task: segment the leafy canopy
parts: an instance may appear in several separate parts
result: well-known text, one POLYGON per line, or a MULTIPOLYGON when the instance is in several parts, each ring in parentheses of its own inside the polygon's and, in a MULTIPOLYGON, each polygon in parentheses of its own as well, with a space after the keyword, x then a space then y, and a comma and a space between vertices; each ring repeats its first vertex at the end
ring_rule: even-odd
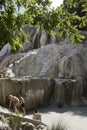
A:
POLYGON ((0 44, 3 45, 9 42, 11 45, 14 52, 18 50, 20 48, 22 48, 22 46, 25 42, 28 37, 23 30, 23 26, 26 24, 32 24, 36 26, 40 26, 41 28, 42 29, 49 30, 47 31, 53 33, 53 29, 56 28, 58 28, 59 35, 64 38, 69 37, 74 44, 75 46, 78 42, 82 42, 82 41, 84 38, 84 36, 80 34, 80 31, 87 31, 87 0, 64 0, 62 5, 61 6, 56 8, 57 9, 51 8, 50 9, 50 4, 51 4, 50 0, 0 0, 0 44), (23 10, 23 12, 20 11, 23 10))
POLYGON ((52 32, 53 27, 54 28, 58 28, 59 35, 64 38, 69 37, 73 44, 75 45, 79 42, 83 42, 82 41, 84 38, 84 36, 79 32, 83 31, 87 31, 87 0, 64 0, 62 5, 59 8, 58 6, 55 10, 54 8, 47 13, 45 17, 46 18, 44 23, 43 26, 44 27, 48 30, 50 31, 48 32, 52 32))
POLYGON ((23 26, 26 24, 30 24, 34 23, 34 21, 35 17, 41 14, 43 14, 44 9, 46 11, 48 7, 50 4, 49 0, 1 0, 0 3, 0 42, 1 46, 2 46, 7 43, 10 43, 12 47, 13 52, 17 51, 20 48, 22 48, 22 46, 25 42, 28 37, 23 30, 23 26), (22 10, 24 11, 21 11, 22 10))

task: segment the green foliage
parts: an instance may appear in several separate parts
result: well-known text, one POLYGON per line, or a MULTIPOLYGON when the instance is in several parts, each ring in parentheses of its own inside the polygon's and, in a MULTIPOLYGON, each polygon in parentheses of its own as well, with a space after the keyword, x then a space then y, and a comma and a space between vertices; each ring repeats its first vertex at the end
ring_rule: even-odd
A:
POLYGON ((16 128, 20 127, 22 125, 23 119, 23 118, 18 115, 14 116, 12 116, 9 118, 10 124, 13 128, 15 127, 16 128))
MULTIPOLYGON (((61 17, 59 13, 61 24, 60 23, 56 26, 59 27, 59 31, 60 33, 62 32, 61 36, 65 37, 69 37, 74 45, 75 45, 79 42, 83 42, 82 41, 85 37, 80 34, 80 31, 87 31, 87 14, 85 10, 87 9, 86 5, 85 7, 84 5, 86 4, 87 6, 87 1, 83 0, 64 0, 64 2, 63 6, 60 7, 62 11, 60 12, 62 12, 61 17)), ((59 12, 61 11, 58 8, 59 12)))
POLYGON ((82 41, 85 37, 80 34, 80 31, 87 31, 87 0, 64 0, 63 4, 59 7, 55 9, 49 10, 45 17, 45 18, 44 22, 45 21, 43 25, 50 33, 52 29, 57 28, 58 28, 59 35, 64 38, 69 37, 72 43, 75 45, 79 42, 83 42, 82 41))
POLYGON ((22 35, 18 36, 18 37, 17 39, 17 34, 16 33, 20 34, 21 30, 23 31, 22 28, 22 24, 23 26, 24 22, 22 14, 18 13, 17 12, 16 14, 17 10, 14 4, 14 1, 11 0, 7 1, 9 0, 5 1, 4 2, 3 8, 0 13, 0 20, 1 18, 0 23, 0 35, 1 33, 0 38, 0 43, 4 45, 5 44, 9 42, 12 46, 14 51, 18 50, 17 49, 17 48, 22 47, 23 42, 22 41, 21 39, 23 39, 24 35, 22 35))
POLYGON ((87 31, 87 27, 83 25, 84 26, 79 26, 81 23, 82 21, 81 20, 85 15, 87 18, 87 10, 86 12, 87 8, 87 0, 69 0, 71 1, 67 0, 64 0, 64 8, 66 11, 67 12, 71 14, 75 13, 75 17, 72 23, 74 26, 77 25, 78 25, 78 30, 80 30, 87 31), (80 18, 79 19, 77 18, 76 17, 76 16, 80 18))
POLYGON ((1 0, 0 3, 0 44, 3 45, 7 43, 10 43, 12 47, 12 51, 14 52, 18 50, 20 48, 22 48, 23 44, 24 44, 28 37, 23 30, 23 26, 26 24, 32 24, 34 21, 35 17, 43 13, 44 9, 46 12, 47 8, 47 5, 48 7, 50 3, 49 0, 43 0, 45 1, 37 0, 25 0, 27 1, 23 0, 4 0, 6 1, 1 0), (23 12, 20 11, 23 10, 23 12))
POLYGON ((50 78, 50 80, 54 80, 55 76, 54 78, 54 75, 52 75, 48 78, 50 78))
POLYGON ((69 37, 74 44, 75 45, 79 42, 83 42, 81 41, 85 38, 81 35, 80 36, 80 31, 87 31, 87 0, 64 0, 63 4, 55 9, 54 8, 50 8, 50 4, 51 4, 50 0, 1 0, 0 3, 0 43, 2 46, 7 43, 9 42, 11 44, 13 53, 14 52, 17 51, 20 47, 21 49, 23 45, 26 41, 28 37, 23 30, 23 26, 26 24, 32 24, 36 26, 40 26, 42 30, 46 30, 50 33, 54 34, 53 31, 56 28, 58 28, 59 35, 64 38, 69 37), (20 11, 23 10, 23 12, 20 11))

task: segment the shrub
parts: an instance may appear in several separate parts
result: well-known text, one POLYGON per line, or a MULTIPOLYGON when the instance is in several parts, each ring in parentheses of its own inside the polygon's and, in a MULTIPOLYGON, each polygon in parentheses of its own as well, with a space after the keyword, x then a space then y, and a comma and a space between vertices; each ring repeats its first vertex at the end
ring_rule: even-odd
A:
POLYGON ((11 116, 9 119, 10 124, 12 128, 17 128, 21 127, 23 120, 23 118, 18 115, 14 116, 11 116))

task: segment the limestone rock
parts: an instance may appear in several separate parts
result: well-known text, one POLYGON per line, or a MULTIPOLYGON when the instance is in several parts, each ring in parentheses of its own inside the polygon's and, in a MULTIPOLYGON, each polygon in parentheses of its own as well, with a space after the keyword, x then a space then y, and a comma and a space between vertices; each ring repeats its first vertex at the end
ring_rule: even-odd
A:
POLYGON ((0 54, 0 59, 3 58, 3 57, 11 52, 11 47, 9 43, 8 43, 1 49, 0 54))
MULTIPOLYGON (((61 78, 72 78, 81 77, 86 78, 87 72, 87 45, 86 43, 87 41, 85 37, 85 41, 82 43, 78 43, 77 46, 75 46, 70 42, 69 38, 66 39, 58 44, 56 43, 45 45, 46 43, 46 33, 44 33, 44 36, 42 35, 41 39, 42 39, 40 42, 42 42, 41 44, 43 47, 36 49, 28 51, 29 52, 14 54, 16 55, 11 55, 8 57, 4 58, 0 65, 1 66, 6 65, 6 62, 11 61, 14 59, 18 63, 17 66, 11 68, 15 75, 16 76, 23 76, 40 77, 49 77, 54 78, 52 77, 61 78), (43 38, 45 36, 44 42, 43 42, 43 38)), ((35 35, 38 33, 38 37, 39 35, 39 29, 37 30, 33 30, 33 27, 30 27, 31 33, 30 33, 34 38, 34 43, 35 41, 35 35), (35 31, 37 31, 37 33, 35 34, 35 31)), ((82 34, 86 36, 87 34, 82 32, 82 34)), ((39 44, 38 42, 37 44, 39 44)), ((28 31, 29 33, 29 30, 28 31)))
POLYGON ((76 46, 70 43, 66 44, 63 42, 59 43, 61 44, 51 44, 47 45, 42 48, 34 50, 35 51, 28 52, 26 56, 23 57, 20 61, 19 65, 15 68, 15 72, 16 76, 26 76, 30 75, 34 77, 57 77, 61 78, 66 77, 66 78, 81 77, 85 77, 86 79, 87 71, 87 46, 83 44, 79 44, 76 46))

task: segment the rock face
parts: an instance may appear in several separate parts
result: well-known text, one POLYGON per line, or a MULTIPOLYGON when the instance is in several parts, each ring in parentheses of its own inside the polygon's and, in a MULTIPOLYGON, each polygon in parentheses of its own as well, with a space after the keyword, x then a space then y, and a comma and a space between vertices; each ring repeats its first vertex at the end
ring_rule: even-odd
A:
MULTIPOLYGON (((33 43, 34 43, 32 48, 33 50, 28 51, 24 53, 19 53, 14 55, 10 55, 10 56, 5 58, 1 61, 0 66, 0 67, 2 71, 2 67, 6 67, 8 62, 16 61, 15 62, 15 66, 12 62, 12 66, 10 66, 10 68, 14 74, 15 77, 29 78, 28 81, 21 79, 18 81, 14 80, 14 84, 13 81, 4 81, 7 79, 1 79, 0 84, 0 94, 2 103, 6 103, 6 98, 11 92, 14 96, 20 93, 25 97, 27 104, 27 108, 34 108, 35 108, 35 104, 36 102, 39 106, 43 105, 42 99, 46 99, 47 102, 50 97, 51 96, 44 98, 44 95, 49 95, 50 86, 48 82, 48 81, 44 80, 44 78, 47 79, 45 78, 55 79, 55 85, 53 85, 53 94, 56 89, 57 93, 57 96, 55 100, 63 100, 64 104, 73 105, 78 105, 83 101, 81 101, 83 96, 87 97, 87 38, 84 39, 83 43, 78 43, 77 47, 73 45, 68 38, 58 44, 56 43, 45 45, 47 40, 46 41, 47 36, 45 32, 43 34, 39 42, 38 43, 38 38, 40 38, 40 29, 32 31, 31 35, 33 36, 33 43), (46 87, 46 94, 43 88, 44 87, 46 87), (37 103, 36 99, 39 99, 39 104, 37 103), (41 79, 41 82, 40 80, 36 80, 37 77, 41 79), (41 48, 38 48, 39 46, 41 42, 41 48), (32 102, 34 101, 33 106, 33 107, 32 106, 32 102), (34 49, 33 47, 34 47, 39 49, 34 49), (34 80, 29 80, 32 78, 34 80), (36 31, 37 33, 34 32, 36 31), (5 88, 7 87, 8 89, 5 88), (31 105, 30 103, 31 100, 31 105)), ((12 76, 8 76, 6 77, 10 77, 12 76)), ((87 36, 86 33, 85 36, 87 36)))
POLYGON ((29 76, 29 75, 33 77, 53 77, 64 78, 81 77, 86 78, 87 76, 87 44, 83 43, 84 44, 79 44, 75 47, 74 45, 70 43, 66 44, 65 42, 61 42, 60 44, 50 44, 38 49, 33 50, 26 53, 18 54, 14 55, 10 55, 9 57, 4 58, 0 65, 2 67, 6 65, 8 61, 17 61, 17 66, 13 67, 12 68, 16 76, 29 76))
POLYGON ((11 47, 9 43, 8 43, 1 49, 0 54, 0 59, 1 59, 5 56, 9 54, 11 51, 11 47))
MULTIPOLYGON (((55 89, 54 94, 55 92, 54 96, 55 94, 55 100, 58 106, 59 101, 62 101, 63 105, 76 106, 82 105, 83 101, 82 99, 84 88, 83 86, 84 80, 80 78, 76 79, 55 79, 55 83, 56 83, 55 85, 55 89)), ((87 93, 86 90, 85 92, 87 93)))
MULTIPOLYGON (((52 40, 50 42, 53 40, 53 45, 52 43, 47 45, 46 46, 47 42, 48 34, 45 32, 41 34, 40 33, 40 28, 36 29, 32 26, 27 26, 26 24, 25 28, 24 28, 27 33, 28 34, 32 37, 31 44, 32 42, 32 46, 31 48, 33 49, 33 47, 38 48, 41 44, 41 48, 37 49, 34 49, 33 51, 29 51, 27 52, 14 55, 10 55, 10 56, 3 59, 0 65, 1 66, 3 66, 7 64, 6 62, 10 62, 14 61, 14 59, 18 62, 17 66, 11 68, 16 76, 29 76, 29 75, 33 77, 50 77, 67 78, 78 77, 82 77, 86 78, 87 72, 87 43, 87 39, 82 43, 80 43, 76 46, 73 45, 68 38, 58 44, 54 43, 57 40, 54 40, 51 36, 52 40), (38 45, 35 45, 36 44, 38 45)), ((27 44, 25 48, 29 50, 29 46, 28 48, 27 44)), ((86 33, 85 33, 84 34, 86 37, 87 35, 86 33)))
MULTIPOLYGON (((10 67, 18 79, 16 81, 14 77, 12 80, 9 80, 1 79, 0 84, 0 99, 4 99, 0 101, 0 102, 5 103, 7 102, 7 98, 10 93, 14 95, 18 95, 19 93, 25 97, 27 105, 26 107, 29 109, 35 108, 37 106, 42 106, 50 101, 51 98, 50 98, 53 93, 54 93, 54 102, 57 102, 58 100, 62 100, 65 106, 66 105, 71 105, 76 106, 84 104, 83 101, 83 96, 86 100, 87 92, 87 46, 85 43, 81 44, 78 44, 75 48, 75 46, 69 43, 67 44, 63 42, 59 44, 50 44, 38 49, 36 49, 27 53, 23 53, 16 62, 19 63, 15 66, 10 67), (50 83, 50 82, 45 78, 55 79, 55 85, 54 83, 51 88, 50 83), (18 78, 18 76, 20 77, 22 78, 18 78), (41 79, 37 79, 37 77, 39 78, 41 79)), ((7 58, 3 60, 3 63, 8 60, 7 59, 7 58)), ((15 61, 17 56, 17 53, 14 57, 15 61)))
POLYGON ((42 32, 40 28, 34 28, 34 26, 32 25, 26 25, 24 26, 24 30, 29 36, 29 38, 26 43, 24 47, 24 50, 30 50, 39 48, 44 46, 48 44, 55 43, 59 43, 61 41, 63 40, 59 37, 58 33, 58 31, 59 30, 55 29, 55 34, 53 37, 50 33, 49 35, 46 30, 43 32, 42 32))
POLYGON ((74 45, 70 44, 64 44, 64 42, 63 42, 58 45, 59 44, 50 44, 45 46, 45 47, 28 52, 20 61, 19 65, 15 67, 15 71, 14 71, 16 76, 27 76, 29 75, 33 77, 48 77, 69 78, 78 77, 82 77, 86 78, 87 76, 87 45, 85 44, 79 44, 75 47, 74 45))
POLYGON ((18 77, 14 78, 8 78, 0 79, 0 104, 4 105, 8 107, 8 101, 9 103, 8 97, 10 94, 18 96, 19 94, 23 96, 25 100, 26 104, 26 108, 29 112, 29 110, 45 106, 50 104, 48 103, 56 104, 59 108, 59 102, 63 101, 62 102, 64 106, 68 105, 69 106, 74 106, 87 105, 87 98, 86 100, 87 92, 87 82, 85 85, 86 80, 82 79, 84 78, 68 79, 62 79, 54 78, 56 79, 43 78, 39 78, 21 77, 18 77))
POLYGON ((52 96, 53 90, 55 86, 53 84, 50 80, 51 79, 42 79, 36 78, 20 77, 16 77, 18 78, 4 79, 0 79, 0 104, 4 105, 8 107, 7 105, 9 101, 8 97, 10 94, 18 96, 19 94, 23 96, 25 100, 26 104, 26 108, 29 112, 30 109, 32 109, 36 108, 41 107, 48 104, 52 96))

